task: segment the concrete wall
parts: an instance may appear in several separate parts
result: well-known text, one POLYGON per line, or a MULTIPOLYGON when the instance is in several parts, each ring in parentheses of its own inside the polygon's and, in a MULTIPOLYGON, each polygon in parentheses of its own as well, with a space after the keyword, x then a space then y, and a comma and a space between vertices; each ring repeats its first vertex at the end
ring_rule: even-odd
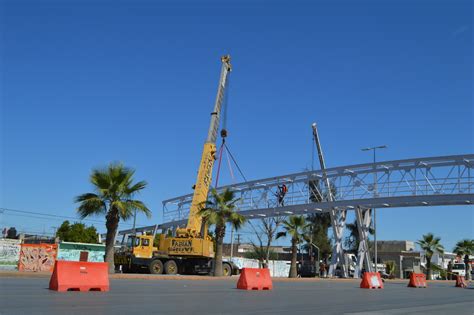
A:
POLYGON ((81 252, 88 252, 88 262, 104 262, 105 249, 105 245, 99 244, 74 243, 68 242, 60 242, 59 245, 59 249, 57 258, 58 260, 75 261, 79 261, 81 252))
POLYGON ((54 266, 55 259, 71 261, 78 261, 82 252, 88 252, 88 262, 103 262, 105 253, 105 245, 99 244, 89 244, 64 242, 57 244, 21 244, 21 240, 4 239, 0 239, 0 270, 40 271, 52 271, 54 266))
POLYGON ((54 264, 57 256, 57 244, 21 244, 20 255, 18 266, 18 271, 31 271, 38 272, 48 271, 52 272, 54 268, 54 264))
MULTIPOLYGON (((415 249, 415 244, 413 241, 409 241, 403 240, 405 241, 377 241, 377 248, 378 252, 395 252, 410 251, 414 251, 415 249)), ((373 244, 371 241, 371 245, 373 244)))
POLYGON ((18 263, 20 255, 20 240, 10 239, 0 239, 0 270, 16 270, 18 263))
MULTIPOLYGON (((290 261, 276 261, 270 260, 268 268, 272 277, 288 277, 290 268, 290 261)), ((254 259, 250 259, 238 257, 233 257, 231 260, 235 265, 239 267, 239 269, 246 268, 260 268, 259 261, 254 259)))

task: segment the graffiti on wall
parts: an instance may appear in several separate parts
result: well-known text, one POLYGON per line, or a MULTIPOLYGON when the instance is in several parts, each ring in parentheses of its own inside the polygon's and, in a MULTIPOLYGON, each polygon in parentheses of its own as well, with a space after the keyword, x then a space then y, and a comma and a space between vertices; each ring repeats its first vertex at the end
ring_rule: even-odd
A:
POLYGON ((57 260, 76 261, 80 260, 81 253, 87 252, 88 262, 104 262, 105 249, 105 245, 99 244, 87 244, 79 243, 63 242, 59 243, 59 247, 57 256, 57 260))
POLYGON ((104 262, 104 259, 105 251, 85 251, 68 249, 64 249, 60 248, 58 254, 57 259, 59 260, 74 261, 79 261, 80 256, 81 252, 87 252, 88 254, 88 261, 91 262, 104 262))
POLYGON ((20 242, 19 240, 9 239, 0 239, 0 265, 17 265, 19 259, 20 251, 20 242))
POLYGON ((57 254, 57 245, 53 244, 21 244, 20 256, 18 266, 18 271, 36 271, 34 272, 43 271, 53 271, 56 258, 57 254))

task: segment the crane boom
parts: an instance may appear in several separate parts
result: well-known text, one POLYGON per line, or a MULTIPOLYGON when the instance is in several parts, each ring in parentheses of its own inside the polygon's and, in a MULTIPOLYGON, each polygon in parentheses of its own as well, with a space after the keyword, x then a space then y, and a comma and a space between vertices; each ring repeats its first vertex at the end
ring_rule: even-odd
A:
MULTIPOLYGON (((330 277, 334 275, 338 262, 341 264, 342 273, 343 277, 347 277, 347 269, 344 263, 344 255, 342 246, 341 241, 345 224, 346 216, 346 210, 342 210, 339 215, 333 207, 329 212, 330 216, 331 224, 333 228, 333 233, 335 237, 335 244, 333 248, 330 267, 329 270, 330 277)), ((333 202, 334 198, 331 185, 328 177, 326 172, 326 168, 322 150, 317 129, 316 123, 313 123, 312 126, 314 139, 317 147, 318 153, 321 169, 327 190, 327 198, 329 202, 333 202)))
POLYGON ((218 88, 214 109, 214 110, 211 114, 211 120, 210 124, 207 138, 206 143, 216 143, 221 111, 222 103, 224 99, 227 80, 228 75, 232 68, 230 62, 230 54, 225 56, 221 57, 222 65, 220 78, 218 88))
POLYGON ((332 194, 332 190, 330 184, 329 179, 326 174, 326 170, 324 158, 320 142, 316 123, 313 123, 312 126, 314 139, 316 144, 320 163, 321 170, 323 173, 323 177, 325 180, 325 184, 327 188, 328 192, 328 196, 327 196, 329 201, 334 201, 334 198, 332 194))
POLYGON ((208 194, 212 178, 212 172, 215 159, 217 134, 219 127, 220 115, 225 93, 227 78, 232 69, 230 62, 230 55, 221 57, 222 65, 221 72, 216 99, 215 102, 214 110, 211 114, 211 120, 207 138, 204 146, 200 164, 198 174, 194 188, 194 192, 189 214, 187 225, 185 229, 177 229, 176 234, 177 237, 197 237, 201 231, 202 225, 202 218, 198 213, 203 204, 207 199, 208 194))

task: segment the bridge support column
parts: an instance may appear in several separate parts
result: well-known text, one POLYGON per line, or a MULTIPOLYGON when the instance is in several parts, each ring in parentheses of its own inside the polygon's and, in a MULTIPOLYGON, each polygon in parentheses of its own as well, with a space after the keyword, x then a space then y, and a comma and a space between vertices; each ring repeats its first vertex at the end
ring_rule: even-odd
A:
POLYGON ((371 221, 371 209, 366 209, 364 210, 359 207, 357 207, 355 211, 357 225, 358 229, 359 237, 359 243, 357 261, 354 273, 354 278, 360 278, 362 270, 365 264, 366 271, 372 272, 372 263, 370 257, 368 239, 371 221))
POLYGON ((344 232, 346 221, 347 210, 346 209, 339 211, 335 209, 331 209, 330 212, 331 222, 332 224, 335 241, 332 252, 331 262, 329 270, 329 277, 335 277, 336 268, 339 263, 340 267, 341 265, 342 277, 347 277, 347 272, 343 249, 342 244, 342 239, 344 232))

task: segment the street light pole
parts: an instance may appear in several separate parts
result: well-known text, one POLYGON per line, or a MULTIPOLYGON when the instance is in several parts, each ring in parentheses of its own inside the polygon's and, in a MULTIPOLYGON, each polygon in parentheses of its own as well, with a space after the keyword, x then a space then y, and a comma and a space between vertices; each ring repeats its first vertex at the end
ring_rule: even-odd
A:
MULTIPOLYGON (((374 198, 378 197, 377 196, 377 175, 375 163, 376 163, 376 150, 379 149, 384 149, 389 147, 386 145, 381 145, 383 146, 379 146, 364 148, 360 150, 364 151, 368 151, 372 150, 373 152, 374 175, 373 194, 374 198)), ((378 259, 377 240, 376 219, 376 208, 373 208, 374 230, 374 247, 375 271, 377 274, 378 270, 378 259)))

